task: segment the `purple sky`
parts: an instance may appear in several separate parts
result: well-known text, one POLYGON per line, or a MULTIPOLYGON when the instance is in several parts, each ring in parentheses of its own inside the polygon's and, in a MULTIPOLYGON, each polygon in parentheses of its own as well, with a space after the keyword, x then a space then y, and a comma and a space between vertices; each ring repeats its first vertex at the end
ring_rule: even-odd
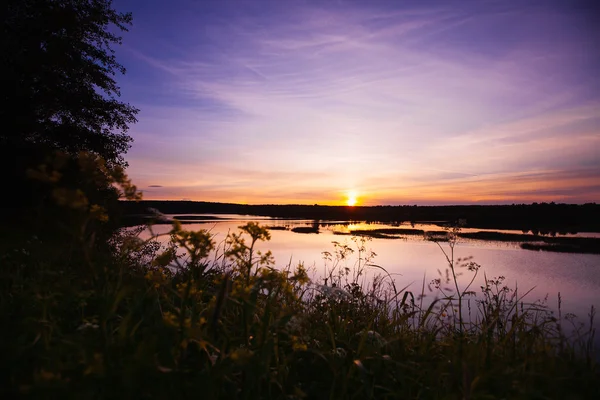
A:
POLYGON ((129 71, 119 79, 124 99, 141 109, 138 123, 129 131, 135 141, 128 155, 129 173, 147 199, 183 199, 252 203, 344 204, 350 191, 355 193, 360 204, 453 204, 549 201, 576 203, 600 201, 600 26, 598 7, 587 1, 522 0, 478 1, 329 1, 325 0, 151 1, 116 0, 117 10, 134 12, 134 24, 116 55, 129 71))

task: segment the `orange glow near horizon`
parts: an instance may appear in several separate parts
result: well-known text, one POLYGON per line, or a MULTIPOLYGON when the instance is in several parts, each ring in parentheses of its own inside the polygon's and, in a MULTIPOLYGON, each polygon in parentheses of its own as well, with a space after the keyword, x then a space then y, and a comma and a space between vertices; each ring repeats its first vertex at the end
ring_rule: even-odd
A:
POLYGON ((350 191, 349 193, 348 191, 348 196, 346 201, 346 205, 351 207, 356 205, 357 203, 357 195, 355 191, 350 191))
POLYGON ((368 206, 405 204, 414 205, 514 203, 549 202, 581 203, 598 201, 600 190, 596 185, 599 176, 597 171, 590 169, 571 171, 556 169, 540 170, 529 172, 508 172, 467 176, 440 177, 425 170, 408 171, 404 174, 383 173, 363 171, 352 176, 355 182, 349 182, 343 172, 330 171, 322 177, 289 175, 276 176, 267 181, 261 176, 255 177, 251 174, 243 175, 235 170, 230 176, 221 169, 213 169, 221 174, 210 175, 200 182, 192 181, 193 177, 181 172, 173 185, 142 179, 134 181, 142 191, 146 200, 186 200, 248 204, 294 204, 340 206, 368 206), (230 186, 218 184, 237 177, 230 186), (254 185, 260 182, 259 189, 254 185), (184 184, 189 179, 190 184, 184 184))

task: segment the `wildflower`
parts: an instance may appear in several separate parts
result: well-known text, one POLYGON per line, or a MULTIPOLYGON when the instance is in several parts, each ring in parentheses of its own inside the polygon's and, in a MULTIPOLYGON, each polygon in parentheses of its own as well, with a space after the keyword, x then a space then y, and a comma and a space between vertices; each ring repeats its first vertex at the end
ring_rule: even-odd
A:
POLYGON ((63 188, 55 188, 52 193, 52 196, 57 203, 62 206, 66 206, 75 209, 82 209, 86 208, 88 204, 88 200, 84 193, 80 189, 74 190, 63 188))
POLYGON ((229 353, 229 358, 234 362, 238 364, 246 364, 252 358, 253 354, 254 353, 250 350, 245 348, 239 348, 229 353))
POLYGON ((297 336, 292 335, 291 338, 292 343, 292 347, 294 351, 306 351, 307 349, 307 345, 301 341, 299 337, 297 336))
POLYGON ((62 174, 57 171, 46 171, 46 165, 40 165, 37 170, 33 169, 29 169, 26 171, 28 178, 33 179, 47 183, 55 183, 59 181, 62 176, 62 174))
MULTIPOLYGON (((182 226, 180 221, 176 219, 174 219, 172 225, 173 227, 170 233, 173 234, 174 234, 178 233, 182 231, 182 226)), ((164 214, 159 214, 162 215, 164 214)))
POLYGON ((86 321, 86 322, 81 325, 77 328, 78 331, 82 331, 88 329, 98 329, 99 327, 99 325, 98 324, 94 324, 86 321))
POLYGON ((214 366, 218 358, 218 355, 214 354, 213 354, 209 356, 209 361, 210 359, 211 365, 213 365, 214 366))
POLYGON ((103 374, 104 372, 104 359, 102 354, 100 353, 95 353, 93 359, 89 364, 85 371, 84 370, 84 375, 95 374, 103 374))
MULTIPOLYGON (((371 330, 366 332, 366 342, 371 345, 372 345, 377 348, 384 347, 387 343, 387 341, 377 332, 371 330)), ((364 333, 360 332, 355 335, 358 336, 364 335, 362 334, 364 333)))
POLYGON ((296 331, 300 330, 301 326, 301 320, 296 316, 292 316, 286 325, 290 331, 296 331))
POLYGON ((174 314, 170 312, 165 312, 163 315, 163 320, 166 325, 172 327, 178 327, 179 325, 178 317, 174 314))
POLYGON ((303 264, 299 264, 294 274, 291 278, 291 280, 295 281, 301 286, 305 285, 310 282, 310 280, 303 264))
POLYGON ((340 347, 338 347, 332 351, 334 355, 341 358, 345 358, 347 355, 347 354, 346 350, 340 347))
POLYGON ((333 298, 339 297, 349 299, 352 297, 348 292, 342 289, 337 287, 333 287, 325 285, 317 285, 317 287, 326 297, 333 298))
POLYGON ((173 248, 169 248, 155 258, 152 263, 155 266, 164 267, 168 265, 175 257, 176 256, 175 251, 173 248))
POLYGON ((293 350, 296 351, 306 351, 307 349, 307 345, 303 343, 294 343, 293 346, 293 350))
POLYGON ((143 240, 136 236, 126 236, 123 240, 121 245, 121 249, 124 251, 135 251, 139 250, 144 243, 144 241, 143 240))
POLYGON ((45 381, 58 380, 61 378, 60 373, 54 373, 43 369, 37 374, 40 379, 45 381))
POLYGON ((102 222, 104 222, 108 221, 108 216, 105 208, 96 204, 93 204, 90 208, 90 214, 96 219, 102 222))

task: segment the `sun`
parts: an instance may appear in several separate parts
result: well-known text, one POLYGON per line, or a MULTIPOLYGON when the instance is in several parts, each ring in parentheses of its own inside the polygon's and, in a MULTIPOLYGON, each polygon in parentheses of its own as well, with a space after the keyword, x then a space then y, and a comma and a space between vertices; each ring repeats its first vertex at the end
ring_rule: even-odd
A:
POLYGON ((350 191, 349 193, 348 191, 348 196, 346 202, 347 206, 355 206, 357 203, 357 196, 356 192, 352 191, 350 191))

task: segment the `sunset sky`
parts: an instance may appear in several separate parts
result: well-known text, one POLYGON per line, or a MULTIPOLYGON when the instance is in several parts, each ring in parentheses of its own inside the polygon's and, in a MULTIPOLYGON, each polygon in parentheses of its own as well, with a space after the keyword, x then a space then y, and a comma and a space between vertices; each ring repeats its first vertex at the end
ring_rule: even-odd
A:
POLYGON ((134 24, 116 53, 128 74, 118 78, 124 100, 140 108, 139 121, 129 132, 135 141, 127 156, 129 174, 148 199, 182 199, 250 203, 344 204, 353 192, 359 204, 483 204, 551 201, 573 203, 600 202, 600 12, 593 2, 572 0, 426 1, 273 0, 204 1, 115 0, 117 10, 133 12, 134 24))

